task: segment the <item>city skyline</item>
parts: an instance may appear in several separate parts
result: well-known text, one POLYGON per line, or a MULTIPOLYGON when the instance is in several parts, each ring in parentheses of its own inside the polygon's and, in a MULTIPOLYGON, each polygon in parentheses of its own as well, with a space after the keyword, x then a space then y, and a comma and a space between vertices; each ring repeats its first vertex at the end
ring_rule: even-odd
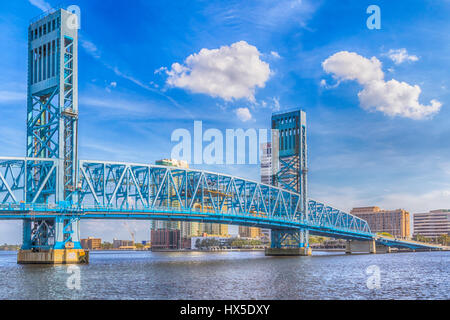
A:
MULTIPOLYGON (((267 2, 242 9, 232 6, 220 11, 221 3, 203 7, 196 3, 189 9, 186 1, 175 4, 190 18, 190 22, 162 5, 142 3, 132 8, 119 4, 102 13, 102 5, 81 1, 73 1, 81 7, 80 57, 80 158, 154 163, 156 159, 170 158, 170 133, 177 128, 192 129, 193 120, 202 120, 208 128, 269 128, 271 112, 298 107, 307 111, 309 136, 309 195, 348 211, 353 207, 375 205, 388 209, 404 208, 412 213, 447 208, 450 198, 449 136, 448 83, 444 70, 448 69, 446 34, 449 22, 444 20, 449 8, 445 2, 436 2, 432 8, 414 0, 405 5, 381 1, 382 30, 368 30, 365 25, 367 1, 342 7, 327 3, 302 1, 281 1, 276 7, 267 2), (227 92, 195 84, 196 67, 203 67, 207 56, 217 63, 229 55, 247 63, 248 54, 258 62, 247 74, 249 80, 227 92), (414 113, 396 106, 405 106, 401 101, 393 106, 385 90, 396 90, 399 83, 411 99, 414 113), (350 63, 372 71, 357 75, 347 74, 338 68, 343 63, 350 63), (135 21, 121 19, 123 13, 134 11, 135 21), (441 30, 442 38, 437 39, 431 26, 441 30), (185 68, 190 70, 189 85, 185 81, 185 68), (369 81, 375 81, 383 89, 375 90, 369 81), (249 12, 258 23, 252 24, 246 16, 249 12), (415 85, 420 86, 421 93, 415 98, 415 85), (432 55, 441 46, 442 56, 432 55), (425 10, 433 19, 419 15, 425 10), (367 92, 365 99, 357 96, 361 92, 367 92), (337 17, 330 26, 329 16, 337 17), (113 43, 111 34, 121 40, 113 43), (268 12, 269 19, 263 19, 263 13, 268 12), (332 25, 334 34, 326 33, 332 25)), ((25 150, 26 68, 26 26, 31 18, 56 3, 35 0, 1 4, 0 26, 5 32, 1 34, 0 79, 0 123, 3 134, 0 141, 3 156, 23 156, 25 150)), ((82 222, 82 236, 92 235, 104 238, 126 236, 127 232, 116 222, 82 222), (103 231, 96 234, 100 223, 103 231)), ((259 165, 245 166, 205 165, 198 168, 233 174, 259 181, 259 165)), ((3 242, 20 243, 20 222, 3 222, 0 226, 3 242)), ((138 229, 137 239, 151 224, 140 222, 133 226, 138 229)))

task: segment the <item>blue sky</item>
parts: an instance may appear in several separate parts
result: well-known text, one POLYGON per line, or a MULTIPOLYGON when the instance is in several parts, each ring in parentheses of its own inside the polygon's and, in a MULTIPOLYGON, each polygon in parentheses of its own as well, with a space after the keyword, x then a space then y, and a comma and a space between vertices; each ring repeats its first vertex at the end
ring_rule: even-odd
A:
MULTIPOLYGON (((79 52, 79 142, 80 158, 153 163, 157 159, 170 157, 172 146, 170 135, 177 127, 192 130, 194 120, 202 120, 204 128, 269 128, 271 112, 299 107, 307 111, 309 136, 309 196, 346 210, 356 206, 376 205, 388 209, 403 208, 412 212, 450 207, 450 86, 448 72, 450 68, 450 1, 344 1, 175 1, 73 1, 82 9, 79 52), (366 8, 373 3, 381 8, 381 30, 368 30, 366 8), (239 63, 227 64, 228 57, 235 57, 239 63)), ((60 1, 19 0, 0 2, 0 156, 24 156, 25 150, 27 29, 30 19, 60 1)), ((100 236, 106 239, 130 237, 121 222, 82 222, 82 236, 100 236)), ((259 165, 205 166, 201 168, 259 180, 259 165)), ((0 242, 20 242, 20 223, 3 221, 0 225, 0 242)), ((148 223, 136 223, 137 239, 148 239, 148 223)))

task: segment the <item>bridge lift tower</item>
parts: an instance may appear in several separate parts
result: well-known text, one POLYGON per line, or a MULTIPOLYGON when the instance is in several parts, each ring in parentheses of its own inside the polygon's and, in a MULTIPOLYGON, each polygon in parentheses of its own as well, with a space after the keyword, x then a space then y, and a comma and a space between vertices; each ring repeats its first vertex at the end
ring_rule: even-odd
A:
POLYGON ((36 164, 27 167, 28 172, 25 190, 25 202, 38 204, 55 203, 68 209, 55 218, 44 218, 24 219, 23 224, 23 246, 18 258, 19 262, 32 262, 43 259, 41 253, 63 256, 84 254, 79 241, 79 219, 69 213, 77 202, 77 135, 78 113, 78 25, 72 20, 77 17, 62 8, 43 15, 31 22, 28 31, 28 81, 27 104, 27 134, 26 153, 28 158, 48 159, 48 165, 36 164), (42 181, 47 176, 48 182, 42 181), (36 185, 41 185, 39 189, 35 188, 36 185), (55 175, 49 180, 50 175, 55 175))
MULTIPOLYGON (((272 184, 287 190, 301 194, 301 212, 306 220, 308 216, 307 175, 307 148, 306 113, 301 110, 298 109, 290 111, 272 114, 272 184)), ((301 230, 294 232, 287 232, 283 230, 272 229, 271 234, 271 247, 265 254, 282 255, 288 254, 297 255, 308 255, 312 252, 309 247, 309 234, 307 230, 301 230)))

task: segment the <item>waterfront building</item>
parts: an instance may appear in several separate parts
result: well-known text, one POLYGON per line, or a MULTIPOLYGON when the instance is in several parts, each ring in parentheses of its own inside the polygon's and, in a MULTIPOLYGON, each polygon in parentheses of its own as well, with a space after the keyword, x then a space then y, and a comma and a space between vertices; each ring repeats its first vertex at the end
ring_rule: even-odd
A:
POLYGON ((80 241, 83 249, 96 250, 101 249, 101 239, 99 238, 89 237, 86 239, 81 239, 80 241))
POLYGON ((182 244, 181 238, 180 236, 181 232, 177 229, 173 230, 169 229, 161 229, 157 230, 151 230, 151 245, 152 249, 180 249, 182 244))
POLYGON ((413 230, 414 236, 420 235, 432 239, 436 239, 443 235, 450 235, 450 209, 441 209, 439 210, 434 210, 427 213, 415 213, 413 216, 413 230))
POLYGON ((113 239, 113 248, 116 249, 134 249, 135 247, 134 241, 132 240, 123 240, 113 239))
POLYGON ((228 242, 230 241, 230 237, 210 236, 207 235, 199 237, 194 237, 190 238, 190 245, 191 243, 190 249, 193 250, 199 249, 198 247, 197 249, 197 244, 206 239, 214 239, 218 241, 220 247, 221 246, 227 246, 228 242))
POLYGON ((260 239, 261 237, 261 229, 259 228, 243 226, 239 226, 239 237, 243 238, 260 239))
POLYGON ((353 208, 350 213, 367 221, 372 232, 377 233, 385 232, 390 234, 395 237, 400 238, 407 239, 411 238, 410 225, 410 213, 402 209, 390 210, 382 210, 376 206, 372 206, 370 207, 363 207, 353 208))

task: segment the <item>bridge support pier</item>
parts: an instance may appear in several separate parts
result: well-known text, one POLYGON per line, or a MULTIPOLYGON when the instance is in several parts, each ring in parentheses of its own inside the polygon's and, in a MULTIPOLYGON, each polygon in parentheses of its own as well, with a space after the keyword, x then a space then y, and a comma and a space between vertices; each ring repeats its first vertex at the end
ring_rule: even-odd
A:
POLYGON ((348 240, 346 244, 346 254, 361 253, 369 253, 373 254, 377 253, 377 247, 375 241, 375 240, 362 241, 352 240, 348 240))
POLYGON ((21 248, 18 253, 17 260, 18 264, 75 264, 88 263, 89 259, 88 252, 82 249, 79 238, 79 217, 65 216, 61 215, 50 219, 23 219, 23 243, 21 248))
POLYGON ((376 247, 376 254, 382 254, 391 253, 392 251, 391 247, 383 245, 381 245, 377 244, 376 247))
POLYGON ((312 254, 312 250, 309 246, 309 232, 306 230, 295 230, 291 231, 281 230, 271 230, 271 248, 266 248, 265 253, 266 256, 308 256, 312 254))

